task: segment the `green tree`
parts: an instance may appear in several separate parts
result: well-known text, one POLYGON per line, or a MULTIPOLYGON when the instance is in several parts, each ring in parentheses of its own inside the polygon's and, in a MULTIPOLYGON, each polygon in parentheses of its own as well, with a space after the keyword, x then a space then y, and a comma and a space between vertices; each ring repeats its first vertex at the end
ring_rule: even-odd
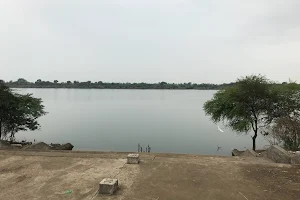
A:
POLYGON ((271 111, 272 110, 272 106, 277 104, 273 100, 275 99, 272 95, 276 94, 271 91, 272 82, 267 79, 263 76, 256 76, 252 75, 237 80, 236 84, 230 87, 226 87, 218 91, 211 100, 207 101, 204 105, 204 110, 206 114, 211 116, 211 120, 216 123, 222 121, 230 128, 234 131, 238 133, 247 133, 251 130, 255 133, 252 137, 253 144, 252 149, 255 150, 256 148, 256 139, 258 134, 258 130, 268 125, 272 122, 273 118, 271 111))
POLYGON ((295 151, 299 150, 300 144, 300 121, 299 117, 294 117, 296 116, 291 117, 285 116, 287 117, 283 117, 276 119, 276 121, 272 127, 270 135, 279 137, 280 141, 284 141, 284 146, 286 149, 295 151))
POLYGON ((300 85, 294 82, 290 82, 282 85, 273 85, 272 90, 272 95, 275 99, 272 108, 270 111, 269 116, 275 120, 270 125, 266 131, 264 131, 264 136, 269 139, 273 139, 273 141, 283 141, 285 148, 289 150, 298 150, 300 146, 300 85))
POLYGON ((29 82, 27 80, 23 78, 19 78, 17 81, 18 84, 27 84, 29 82))
POLYGON ((12 139, 18 131, 36 130, 41 126, 37 121, 38 117, 45 115, 44 107, 41 99, 32 97, 32 94, 23 95, 15 93, 1 82, 0 83, 0 139, 6 137, 7 137, 9 133, 12 139))
POLYGON ((274 103, 270 114, 268 115, 272 117, 272 118, 291 117, 296 117, 296 118, 300 117, 300 85, 294 82, 290 82, 282 85, 278 84, 272 86, 272 95, 274 103))
POLYGON ((41 81, 43 80, 39 79, 34 83, 37 84, 41 84, 43 82, 41 81))

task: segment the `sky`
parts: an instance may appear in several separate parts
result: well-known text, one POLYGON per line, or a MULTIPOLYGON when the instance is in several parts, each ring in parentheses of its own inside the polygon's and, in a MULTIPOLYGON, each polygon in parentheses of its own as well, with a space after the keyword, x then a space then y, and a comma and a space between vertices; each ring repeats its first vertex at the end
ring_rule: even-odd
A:
POLYGON ((86 81, 123 82, 164 82, 222 83, 233 82, 239 77, 254 74, 260 74, 265 75, 270 79, 281 82, 291 80, 300 82, 300 0, 153 0, 0 0, 0 79, 7 81, 22 78, 32 81, 39 79, 52 81, 57 80, 64 82, 70 80, 86 81))

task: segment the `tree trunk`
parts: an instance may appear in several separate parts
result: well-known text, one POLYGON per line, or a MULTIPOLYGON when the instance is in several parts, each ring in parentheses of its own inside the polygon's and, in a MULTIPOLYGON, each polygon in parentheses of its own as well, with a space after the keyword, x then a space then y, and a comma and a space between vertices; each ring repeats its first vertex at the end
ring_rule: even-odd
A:
POLYGON ((252 137, 253 143, 253 148, 252 148, 254 152, 256 149, 256 141, 257 135, 257 131, 256 129, 254 136, 252 137))
POLYGON ((0 141, 2 137, 2 122, 0 120, 0 141))

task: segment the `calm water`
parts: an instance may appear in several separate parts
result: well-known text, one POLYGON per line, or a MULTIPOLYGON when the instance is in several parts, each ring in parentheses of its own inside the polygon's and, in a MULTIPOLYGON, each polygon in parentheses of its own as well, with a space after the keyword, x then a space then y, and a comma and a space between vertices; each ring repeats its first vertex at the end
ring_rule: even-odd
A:
MULTIPOLYGON (((21 132, 17 134, 18 139, 22 139, 44 141, 48 143, 62 143, 69 142, 73 144, 76 150, 130 151, 137 151, 137 144, 139 143, 143 146, 150 145, 153 152, 188 153, 203 154, 230 155, 231 148, 238 148, 251 147, 251 139, 250 135, 244 135, 238 136, 220 125, 224 132, 218 131, 217 126, 211 122, 202 109, 204 102, 210 99, 215 91, 181 90, 107 90, 85 89, 16 89, 21 93, 31 93, 35 96, 43 99, 46 111, 50 113, 43 117, 39 121, 42 126, 41 131, 27 132, 21 132), (217 146, 221 146, 222 150, 217 152, 217 146)), ((267 144, 261 136, 257 137, 258 147, 262 147, 267 144)))

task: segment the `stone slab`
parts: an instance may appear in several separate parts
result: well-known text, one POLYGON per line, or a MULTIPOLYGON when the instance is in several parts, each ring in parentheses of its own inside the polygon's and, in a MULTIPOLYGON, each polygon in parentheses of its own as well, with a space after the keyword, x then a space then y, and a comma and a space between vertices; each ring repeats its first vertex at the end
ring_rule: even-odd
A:
POLYGON ((11 147, 20 148, 24 147, 20 144, 11 144, 11 147))
POLYGON ((242 153, 244 153, 244 151, 240 151, 236 149, 233 149, 232 152, 232 156, 241 156, 242 153))
POLYGON ((300 155, 297 155, 297 154, 291 157, 291 164, 300 165, 300 155))
POLYGON ((276 145, 274 145, 270 147, 266 150, 266 156, 270 159, 277 163, 281 163, 290 164, 291 162, 291 157, 288 153, 287 151, 280 147, 276 145))
POLYGON ((127 164, 138 164, 140 160, 139 159, 139 154, 128 154, 127 159, 127 164))
POLYGON ((118 187, 118 179, 116 179, 106 178, 102 180, 99 185, 99 193, 102 194, 107 194, 112 195, 117 191, 118 187))
POLYGON ((254 151, 252 149, 247 149, 243 154, 242 152, 241 156, 252 157, 258 157, 258 154, 254 151))

